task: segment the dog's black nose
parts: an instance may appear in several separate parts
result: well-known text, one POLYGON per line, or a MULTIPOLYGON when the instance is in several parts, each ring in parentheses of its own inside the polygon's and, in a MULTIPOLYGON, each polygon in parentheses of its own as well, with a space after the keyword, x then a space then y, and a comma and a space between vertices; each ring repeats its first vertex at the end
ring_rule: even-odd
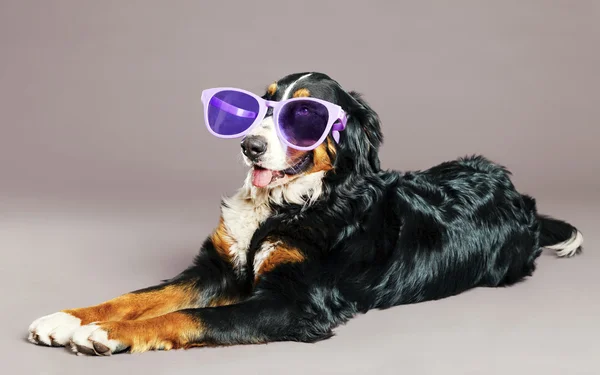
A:
POLYGON ((262 155, 266 152, 267 148, 267 142, 265 138, 261 136, 248 136, 242 141, 241 146, 244 154, 251 160, 255 161, 262 155))

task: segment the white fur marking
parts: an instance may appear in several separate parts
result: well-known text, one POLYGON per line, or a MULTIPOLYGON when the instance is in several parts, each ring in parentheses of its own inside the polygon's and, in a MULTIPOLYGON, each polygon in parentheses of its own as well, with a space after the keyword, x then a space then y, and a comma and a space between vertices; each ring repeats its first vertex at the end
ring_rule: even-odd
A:
POLYGON ((78 328, 73 334, 71 340, 71 349, 74 353, 78 353, 77 345, 83 346, 88 348, 93 349, 93 344, 88 340, 91 334, 96 330, 100 329, 99 327, 93 324, 88 324, 90 325, 85 325, 78 328))
POLYGON ((309 73, 302 76, 288 86, 285 90, 281 100, 285 100, 290 98, 290 93, 291 93, 293 88, 295 87, 298 82, 310 76, 313 73, 309 73))
POLYGON ((262 245, 260 249, 255 255, 253 266, 254 271, 255 275, 259 273, 258 272, 262 264, 270 255, 275 249, 278 243, 273 243, 267 242, 262 245))
POLYGON ((53 341, 55 345, 65 346, 68 343, 74 331, 80 327, 81 320, 69 314, 62 312, 59 312, 36 319, 29 327, 29 333, 28 340, 35 344, 43 344, 51 347, 53 341))
POLYGON ((86 325, 79 328, 75 331, 71 340, 71 349, 74 353, 81 354, 77 346, 84 347, 93 350, 96 354, 109 355, 118 351, 125 349, 125 345, 117 340, 108 339, 108 334, 105 330, 94 324, 86 325), (94 343, 101 344, 109 348, 109 351, 104 353, 100 353, 94 349, 94 343))
POLYGON ((579 247, 583 244, 583 237, 582 232, 578 231, 572 236, 567 240, 563 242, 545 247, 548 249, 555 250, 559 257, 569 257, 574 255, 579 247))
MULTIPOLYGON (((288 168, 289 166, 287 158, 287 147, 279 139, 276 132, 273 117, 270 116, 262 120, 261 125, 257 127, 248 135, 255 136, 261 136, 265 138, 268 146, 266 151, 261 158, 261 166, 273 170, 282 170, 288 168)), ((251 164, 246 158, 246 164, 250 165, 251 164)))
POLYGON ((250 171, 243 186, 232 198, 224 198, 224 204, 221 209, 224 224, 229 235, 233 239, 233 243, 230 247, 229 251, 237 271, 241 273, 247 262, 247 253, 251 238, 260 224, 272 214, 271 203, 277 204, 290 203, 302 205, 309 205, 318 199, 322 192, 322 180, 324 171, 298 176, 286 184, 269 188, 258 188, 252 185, 251 181, 252 177, 250 171))
MULTIPOLYGON (((266 151, 261 158, 261 166, 268 169, 275 170, 281 170, 286 169, 290 166, 288 162, 287 151, 287 147, 280 141, 275 128, 273 117, 270 116, 262 120, 260 126, 255 127, 247 136, 261 136, 265 138, 268 146, 266 151)), ((310 76, 313 73, 309 73, 302 76, 288 86, 285 90, 281 100, 289 99, 292 91, 298 82, 310 76)), ((247 164, 250 165, 250 163, 244 155, 247 164)))
POLYGON ((247 253, 251 238, 258 227, 263 221, 271 215, 271 210, 267 202, 252 200, 248 191, 242 188, 233 197, 224 199, 224 204, 221 209, 224 224, 229 235, 234 241, 229 250, 235 266, 238 271, 242 271, 246 263, 247 253))

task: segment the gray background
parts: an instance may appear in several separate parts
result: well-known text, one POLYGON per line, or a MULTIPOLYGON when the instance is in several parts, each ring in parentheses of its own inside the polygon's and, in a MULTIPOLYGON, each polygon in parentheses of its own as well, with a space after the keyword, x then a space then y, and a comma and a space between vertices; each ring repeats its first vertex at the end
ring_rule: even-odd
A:
POLYGON ((599 218, 600 2, 596 1, 359 1, 47 1, 1 0, 0 11, 0 229, 2 308, 0 312, 0 354, 7 373, 40 374, 108 373, 187 374, 210 371, 274 374, 483 374, 600 374, 599 354, 599 218), (517 187, 537 197, 540 210, 571 221, 584 232, 587 252, 581 257, 565 260, 544 253, 535 276, 512 288, 475 290, 440 301, 370 312, 341 327, 333 339, 314 345, 289 343, 89 358, 71 356, 63 349, 36 347, 23 341, 31 320, 63 308, 90 305, 174 275, 189 263, 204 238, 217 225, 219 198, 239 187, 246 171, 240 162, 238 142, 213 139, 205 131, 199 97, 203 88, 230 85, 261 93, 268 84, 287 73, 313 70, 326 72, 348 89, 362 91, 382 119, 386 140, 380 156, 386 169, 422 169, 465 154, 482 153, 512 169, 517 187))

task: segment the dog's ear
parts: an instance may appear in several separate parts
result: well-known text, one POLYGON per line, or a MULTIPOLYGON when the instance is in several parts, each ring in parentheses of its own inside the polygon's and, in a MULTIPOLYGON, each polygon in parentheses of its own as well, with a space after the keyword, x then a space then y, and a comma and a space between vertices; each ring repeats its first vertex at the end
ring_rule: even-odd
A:
POLYGON ((379 116, 362 97, 358 92, 351 91, 344 94, 345 98, 342 101, 342 105, 348 116, 348 122, 345 130, 340 133, 340 142, 336 159, 336 168, 342 170, 354 170, 360 173, 377 172, 380 168, 380 162, 378 154, 379 148, 383 141, 379 116))

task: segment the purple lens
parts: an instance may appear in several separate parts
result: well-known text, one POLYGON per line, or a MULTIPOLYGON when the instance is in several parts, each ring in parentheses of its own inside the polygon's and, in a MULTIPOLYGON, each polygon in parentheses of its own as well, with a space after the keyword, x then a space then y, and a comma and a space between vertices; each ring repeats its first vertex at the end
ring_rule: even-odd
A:
POLYGON ((258 115, 259 109, 259 103, 255 98, 245 93, 235 91, 225 90, 216 93, 210 100, 208 107, 208 122, 211 129, 217 134, 227 136, 240 134, 249 128, 255 121, 258 115))
POLYGON ((280 129, 283 136, 287 141, 296 146, 303 147, 308 147, 313 145, 318 142, 326 130, 329 118, 329 113, 327 108, 322 104, 317 102, 306 100, 300 100, 296 101, 292 101, 284 105, 280 110, 278 120, 280 129))

